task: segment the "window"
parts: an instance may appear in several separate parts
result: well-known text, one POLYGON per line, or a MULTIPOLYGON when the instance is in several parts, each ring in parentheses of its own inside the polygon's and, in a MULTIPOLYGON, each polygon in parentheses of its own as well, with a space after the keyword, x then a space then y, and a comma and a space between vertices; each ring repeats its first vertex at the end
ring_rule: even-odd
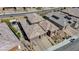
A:
POLYGON ((54 15, 52 15, 53 18, 58 19, 60 18, 54 15))

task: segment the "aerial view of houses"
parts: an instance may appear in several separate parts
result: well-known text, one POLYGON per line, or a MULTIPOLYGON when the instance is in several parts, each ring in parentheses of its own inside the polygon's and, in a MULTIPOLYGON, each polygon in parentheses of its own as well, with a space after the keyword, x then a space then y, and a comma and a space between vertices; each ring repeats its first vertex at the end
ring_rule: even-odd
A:
POLYGON ((0 51, 79 51, 79 46, 78 48, 79 44, 79 8, 77 7, 1 7, 0 10, 0 51))

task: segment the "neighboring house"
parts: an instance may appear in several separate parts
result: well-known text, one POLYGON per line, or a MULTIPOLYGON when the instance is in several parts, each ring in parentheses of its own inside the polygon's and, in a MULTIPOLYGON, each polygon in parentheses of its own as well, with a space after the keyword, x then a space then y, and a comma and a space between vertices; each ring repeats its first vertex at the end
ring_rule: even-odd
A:
POLYGON ((44 30, 45 31, 47 32, 49 30, 52 32, 59 30, 59 28, 49 21, 47 20, 43 21, 42 20, 39 24, 44 30))
POLYGON ((9 28, 7 25, 8 24, 2 23, 0 23, 0 50, 3 51, 9 51, 9 50, 13 51, 18 50, 18 46, 20 43, 18 39, 17 38, 9 28))
POLYGON ((74 16, 79 18, 79 8, 68 8, 61 11, 63 12, 70 15, 74 16))
POLYGON ((35 13, 31 13, 33 14, 26 14, 27 17, 29 22, 32 24, 37 23, 46 19, 43 18, 39 15, 35 13))
POLYGON ((61 12, 55 12, 51 11, 53 12, 49 13, 46 15, 49 19, 49 21, 50 21, 56 25, 60 28, 64 28, 62 27, 69 25, 71 26, 74 22, 75 20, 76 22, 77 18, 73 17, 70 16, 61 12))

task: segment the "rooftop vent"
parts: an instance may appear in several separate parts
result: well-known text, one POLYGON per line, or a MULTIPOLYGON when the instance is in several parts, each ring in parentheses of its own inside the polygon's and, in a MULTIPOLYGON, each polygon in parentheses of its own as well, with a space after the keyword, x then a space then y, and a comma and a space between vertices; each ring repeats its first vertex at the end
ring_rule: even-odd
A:
POLYGON ((60 18, 54 15, 52 15, 52 17, 58 20, 60 18))
POLYGON ((73 22, 69 21, 67 22, 70 24, 73 22))
POLYGON ((71 20, 71 18, 67 16, 63 17, 69 20, 71 20))

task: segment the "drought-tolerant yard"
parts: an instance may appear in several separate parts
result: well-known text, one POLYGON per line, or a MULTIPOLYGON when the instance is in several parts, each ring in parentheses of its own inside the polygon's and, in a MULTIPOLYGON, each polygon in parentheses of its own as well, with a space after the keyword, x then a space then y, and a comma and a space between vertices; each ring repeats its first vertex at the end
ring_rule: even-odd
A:
POLYGON ((20 38, 21 34, 20 36, 20 32, 18 32, 18 31, 15 27, 11 25, 10 20, 12 19, 3 19, 1 20, 2 24, 4 21, 9 27, 15 35, 19 38, 20 38))

